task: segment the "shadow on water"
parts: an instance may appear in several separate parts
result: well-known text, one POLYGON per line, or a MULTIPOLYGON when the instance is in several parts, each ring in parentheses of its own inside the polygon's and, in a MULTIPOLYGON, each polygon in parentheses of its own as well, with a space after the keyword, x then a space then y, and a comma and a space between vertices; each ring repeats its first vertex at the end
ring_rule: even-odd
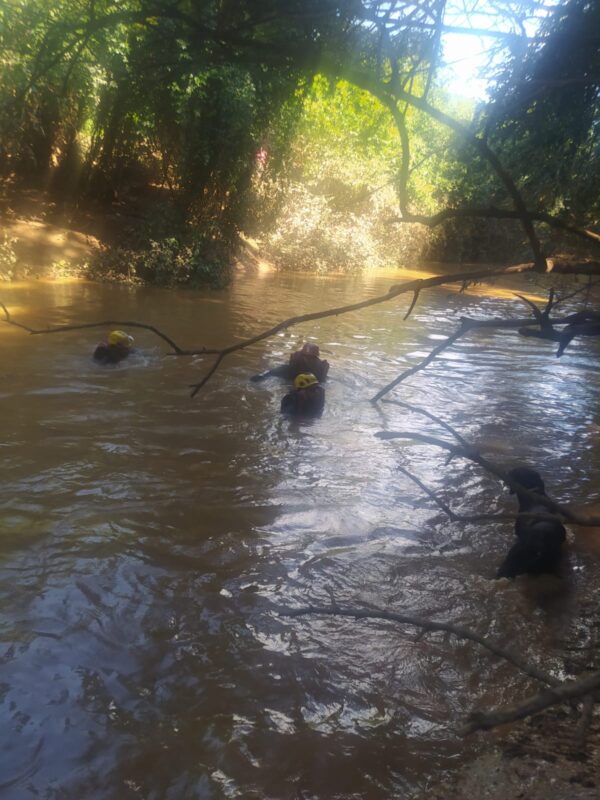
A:
MULTIPOLYGON (((0 793, 3 798, 335 798, 407 796, 476 751, 481 739, 458 740, 454 727, 471 708, 511 701, 534 688, 529 680, 464 643, 375 622, 281 616, 286 609, 309 601, 371 604, 463 623, 514 647, 547 668, 564 669, 564 657, 593 634, 589 608, 600 573, 594 548, 571 547, 565 579, 491 580, 512 536, 510 524, 451 524, 396 468, 401 462, 464 513, 510 508, 512 501, 490 477, 429 447, 377 441, 373 433, 384 428, 422 430, 424 422, 395 406, 376 408, 366 401, 377 389, 428 351, 438 336, 452 332, 458 315, 515 314, 518 303, 439 290, 429 294, 406 324, 396 303, 286 331, 264 346, 235 354, 193 403, 185 387, 206 369, 208 360, 165 357, 154 339, 140 332, 136 357, 114 369, 101 369, 89 359, 97 334, 83 331, 60 337, 28 337, 9 328, 0 331, 5 380, 0 395, 4 434, 0 443, 0 690, 1 706, 0 793), (333 365, 324 416, 306 425, 284 419, 277 413, 285 387, 275 380, 251 385, 246 377, 287 356, 304 335, 315 337, 333 365)), ((489 333, 464 340, 404 386, 401 397, 447 418, 500 463, 535 462, 559 499, 598 497, 597 458, 594 452, 598 383, 593 343, 575 344, 571 355, 557 361, 549 344, 489 333)), ((10 301, 29 319, 53 324, 110 317, 148 320, 188 345, 225 345, 287 316, 384 292, 390 280, 370 277, 322 280, 274 275, 241 279, 226 293, 197 294, 85 284, 26 284, 12 290, 10 301)))

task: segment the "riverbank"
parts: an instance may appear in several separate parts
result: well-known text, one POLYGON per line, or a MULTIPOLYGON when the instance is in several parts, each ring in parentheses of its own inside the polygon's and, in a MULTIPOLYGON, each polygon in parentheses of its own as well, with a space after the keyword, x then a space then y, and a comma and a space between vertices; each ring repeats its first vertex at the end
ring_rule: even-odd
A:
POLYGON ((182 222, 163 188, 148 186, 134 196, 127 196, 121 202, 103 203, 88 200, 77 203, 61 202, 42 190, 17 188, 5 183, 0 191, 0 281, 47 277, 80 277, 94 280, 173 287, 226 286, 235 267, 238 254, 245 247, 242 241, 227 242, 196 234, 191 226, 182 222))
MULTIPOLYGON (((146 186, 118 202, 104 203, 88 200, 75 203, 61 202, 42 190, 17 188, 6 182, 0 185, 0 281, 25 280, 29 278, 54 278, 77 277, 105 282, 161 286, 169 288, 225 288, 236 272, 291 272, 329 277, 351 274, 387 275, 391 277, 428 277, 463 268, 489 267, 499 262, 448 260, 455 248, 443 248, 443 260, 427 260, 418 227, 411 229, 415 236, 410 256, 401 263, 390 255, 390 261, 358 269, 356 259, 343 267, 322 263, 313 243, 305 248, 299 260, 284 244, 278 249, 268 234, 262 241, 235 231, 228 241, 214 237, 183 221, 164 187, 146 186)), ((578 259, 568 254, 555 254, 563 260, 578 259)), ((405 240, 408 229, 402 229, 405 240)), ((491 293, 501 296, 501 290, 491 293)), ((352 249, 347 242, 346 252, 352 249)))
POLYGON ((579 711, 553 710, 518 724, 498 742, 491 733, 480 734, 483 748, 482 753, 451 776, 433 784, 425 794, 418 795, 418 800, 466 800, 471 797, 480 800, 549 800, 596 800, 600 795, 600 715, 596 712, 586 736, 584 746, 580 748, 577 741, 579 711))

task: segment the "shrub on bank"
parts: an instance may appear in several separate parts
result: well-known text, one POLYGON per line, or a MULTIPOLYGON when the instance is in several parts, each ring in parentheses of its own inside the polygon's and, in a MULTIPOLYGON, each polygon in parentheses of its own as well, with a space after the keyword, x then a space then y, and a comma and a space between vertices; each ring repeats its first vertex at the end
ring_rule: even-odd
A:
POLYGON ((181 287, 198 288, 206 285, 216 288, 223 288, 230 281, 232 260, 230 251, 220 243, 201 239, 186 242, 174 236, 156 240, 150 240, 147 247, 138 250, 126 247, 102 247, 89 265, 88 276, 93 279, 102 280, 117 280, 135 283, 146 283, 170 288, 181 287))

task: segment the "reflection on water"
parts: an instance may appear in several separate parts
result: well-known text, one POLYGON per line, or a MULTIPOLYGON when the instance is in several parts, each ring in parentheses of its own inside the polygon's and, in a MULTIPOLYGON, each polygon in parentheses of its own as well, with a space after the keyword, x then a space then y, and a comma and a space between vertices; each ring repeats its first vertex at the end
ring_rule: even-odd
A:
MULTIPOLYGON (((3 798, 385 798, 408 795, 476 751, 482 739, 458 740, 453 728, 472 707, 511 701, 534 688, 529 680, 469 645, 435 634, 417 640, 413 632, 382 623, 326 618, 287 619, 280 612, 308 601, 371 604, 463 623, 514 647, 547 668, 558 669, 593 633, 589 612, 600 573, 594 549, 571 546, 567 578, 494 582, 491 578, 512 537, 510 524, 452 524, 396 467, 401 462, 464 513, 511 507, 512 500, 490 477, 429 447, 375 439, 378 429, 423 430, 423 420, 394 405, 372 407, 367 398, 453 330, 459 315, 523 314, 517 301, 440 290, 428 294, 404 324, 405 299, 289 331, 262 346, 235 354, 194 402, 185 388, 206 369, 207 360, 166 357, 151 334, 136 333, 139 353, 118 368, 100 368, 89 358, 99 334, 88 331, 36 338, 2 325, 0 532, 0 689, 1 707, 0 791, 3 798), (276 381, 249 384, 247 376, 286 356, 305 336, 315 337, 332 364, 324 417, 306 425, 282 418, 277 411, 285 387, 276 381)), ((399 396, 445 417, 500 463, 535 462, 559 499, 597 498, 598 387, 597 345, 585 340, 557 361, 552 344, 504 333, 482 332, 465 339, 402 387, 399 396)), ((385 292, 391 280, 374 277, 327 279, 273 275, 241 279, 226 293, 195 294, 75 283, 22 285, 8 288, 0 299, 34 323, 54 324, 106 318, 148 320, 188 346, 226 344, 288 316, 385 292)))

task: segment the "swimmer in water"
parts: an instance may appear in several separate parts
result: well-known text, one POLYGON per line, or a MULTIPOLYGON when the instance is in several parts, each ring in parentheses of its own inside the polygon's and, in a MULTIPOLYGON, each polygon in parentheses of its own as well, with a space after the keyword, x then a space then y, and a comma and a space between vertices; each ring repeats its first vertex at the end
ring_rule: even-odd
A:
POLYGON ((106 341, 99 343, 94 352, 93 358, 100 363, 105 364, 116 364, 128 357, 132 351, 133 337, 122 331, 118 330, 114 330, 109 333, 106 341))
MULTIPOLYGON (((547 573, 558 574, 563 555, 563 546, 566 540, 566 532, 559 517, 553 514, 533 497, 527 496, 511 488, 510 492, 517 494, 520 514, 534 515, 541 514, 540 519, 533 516, 517 517, 515 525, 515 534, 517 538, 497 572, 497 577, 513 578, 522 574, 537 575, 547 573)), ((528 467, 518 467, 511 470, 508 474, 511 478, 536 495, 545 496, 545 486, 539 472, 528 467)))
POLYGON ((325 398, 325 392, 323 388, 319 383, 316 376, 310 373, 304 373, 297 376, 294 380, 294 390, 284 396, 281 403, 281 413, 301 417, 315 417, 320 416, 324 408, 325 398))
POLYGON ((320 359, 320 352, 319 348, 316 344, 308 343, 304 343, 302 349, 291 354, 289 359, 289 363, 278 366, 264 372, 251 377, 252 382, 258 382, 272 376, 279 377, 292 381, 299 375, 309 373, 315 376, 318 382, 322 382, 326 379, 329 369, 329 363, 325 360, 320 359))

